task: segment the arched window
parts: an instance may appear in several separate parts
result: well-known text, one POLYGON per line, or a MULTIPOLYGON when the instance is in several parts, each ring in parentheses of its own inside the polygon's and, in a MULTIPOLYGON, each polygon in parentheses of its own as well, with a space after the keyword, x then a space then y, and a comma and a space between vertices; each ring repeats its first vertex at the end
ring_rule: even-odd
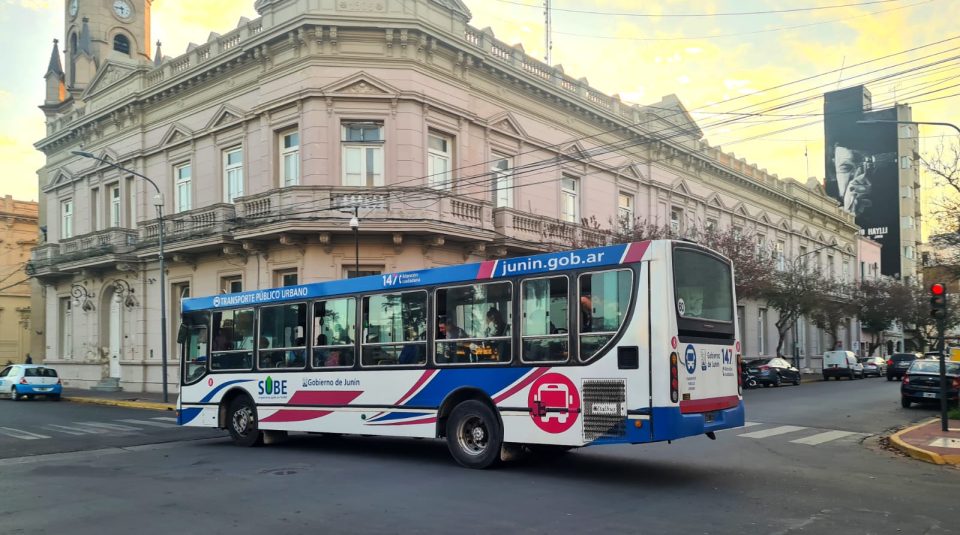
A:
POLYGON ((72 33, 70 37, 70 43, 69 43, 71 55, 76 55, 78 51, 78 38, 76 33, 72 33))
POLYGON ((130 54, 130 42, 128 38, 121 34, 119 34, 114 37, 113 44, 113 49, 119 52, 126 54, 130 54))

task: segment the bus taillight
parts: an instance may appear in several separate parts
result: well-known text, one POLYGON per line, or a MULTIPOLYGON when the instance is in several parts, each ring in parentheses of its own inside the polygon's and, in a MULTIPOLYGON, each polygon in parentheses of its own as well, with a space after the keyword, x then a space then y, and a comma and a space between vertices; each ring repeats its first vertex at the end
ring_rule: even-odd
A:
POLYGON ((737 366, 738 390, 738 394, 742 395, 743 379, 743 368, 742 355, 738 353, 736 356, 737 366))
POLYGON ((679 393, 678 386, 679 388, 678 373, 678 358, 677 353, 673 352, 670 356, 670 374, 671 378, 670 385, 671 402, 677 403, 679 399, 679 393))

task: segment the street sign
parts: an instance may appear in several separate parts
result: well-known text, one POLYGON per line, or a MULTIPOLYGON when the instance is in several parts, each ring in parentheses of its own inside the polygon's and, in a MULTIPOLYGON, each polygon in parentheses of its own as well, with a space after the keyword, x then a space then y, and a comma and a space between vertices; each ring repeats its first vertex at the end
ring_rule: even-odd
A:
POLYGON ((960 347, 955 347, 950 349, 950 360, 956 362, 960 362, 960 347))

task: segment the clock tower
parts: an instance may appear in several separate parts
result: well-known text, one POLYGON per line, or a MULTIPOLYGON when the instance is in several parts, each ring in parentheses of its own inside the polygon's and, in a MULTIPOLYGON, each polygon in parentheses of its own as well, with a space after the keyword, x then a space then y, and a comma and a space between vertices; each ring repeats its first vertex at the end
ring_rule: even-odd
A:
POLYGON ((93 80, 98 70, 108 61, 131 64, 150 62, 150 12, 152 0, 65 0, 65 82, 70 93, 79 93, 93 80))

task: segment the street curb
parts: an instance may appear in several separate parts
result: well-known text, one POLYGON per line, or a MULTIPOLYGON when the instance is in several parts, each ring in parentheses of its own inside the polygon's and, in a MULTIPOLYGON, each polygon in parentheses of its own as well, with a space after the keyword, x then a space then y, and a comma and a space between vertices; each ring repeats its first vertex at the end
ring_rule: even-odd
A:
POLYGON ((62 399, 69 402, 102 405, 142 409, 165 411, 175 411, 175 405, 155 402, 116 400, 99 398, 77 397, 63 397, 62 399))
POLYGON ((923 449, 913 445, 909 444, 899 437, 904 434, 934 422, 939 421, 938 419, 931 419, 902 430, 889 436, 890 443, 897 449, 915 459, 934 464, 941 465, 949 464, 952 465, 960 465, 960 455, 943 455, 923 449))

